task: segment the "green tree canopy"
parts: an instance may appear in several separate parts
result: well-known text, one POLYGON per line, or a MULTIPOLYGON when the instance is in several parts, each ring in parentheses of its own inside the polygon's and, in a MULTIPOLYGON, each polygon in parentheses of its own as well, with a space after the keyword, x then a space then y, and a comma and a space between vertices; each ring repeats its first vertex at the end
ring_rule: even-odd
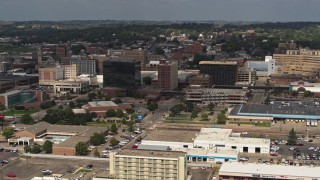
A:
POLYGON ((295 145, 297 140, 296 132, 295 132, 294 128, 292 128, 289 133, 287 144, 290 145, 295 145))
POLYGON ((21 116, 20 119, 23 124, 34 124, 34 121, 30 114, 25 114, 21 116))
POLYGON ((87 147, 84 142, 78 142, 75 147, 76 151, 76 155, 83 156, 87 155, 88 154, 88 150, 87 147))
POLYGON ((90 137, 90 143, 95 146, 98 146, 104 143, 105 143, 105 138, 103 134, 101 133, 94 133, 93 136, 90 137))
POLYGON ((45 152, 45 153, 50 154, 48 153, 52 153, 53 143, 51 141, 47 140, 46 140, 43 145, 42 147, 45 152))
POLYGON ((112 137, 110 140, 110 145, 113 146, 117 145, 119 142, 116 138, 112 137))
POLYGON ((120 118, 124 117, 124 111, 123 113, 122 109, 118 109, 116 112, 116 117, 120 118))
POLYGON ((11 138, 14 133, 14 129, 9 127, 6 127, 3 131, 2 135, 7 139, 11 138))
POLYGON ((88 98, 90 102, 91 101, 97 97, 97 95, 93 92, 92 92, 88 94, 88 98))
POLYGON ((211 112, 214 108, 215 106, 212 102, 208 104, 208 108, 211 112))
POLYGON ((116 133, 118 132, 118 128, 114 122, 111 126, 111 130, 110 128, 111 132, 116 133))
POLYGON ((108 117, 112 117, 116 116, 116 113, 114 109, 109 109, 106 113, 107 118, 108 117))
POLYGON ((151 85, 152 81, 152 78, 149 76, 145 76, 147 77, 143 77, 143 83, 146 85, 151 85))

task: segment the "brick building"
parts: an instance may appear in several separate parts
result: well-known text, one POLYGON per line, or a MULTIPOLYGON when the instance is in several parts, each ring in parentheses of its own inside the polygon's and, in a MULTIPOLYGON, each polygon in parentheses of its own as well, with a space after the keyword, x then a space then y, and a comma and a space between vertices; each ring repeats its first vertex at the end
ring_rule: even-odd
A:
POLYGON ((159 65, 158 66, 158 85, 160 89, 165 90, 172 90, 178 87, 178 66, 177 62, 171 62, 163 60, 161 60, 159 65))

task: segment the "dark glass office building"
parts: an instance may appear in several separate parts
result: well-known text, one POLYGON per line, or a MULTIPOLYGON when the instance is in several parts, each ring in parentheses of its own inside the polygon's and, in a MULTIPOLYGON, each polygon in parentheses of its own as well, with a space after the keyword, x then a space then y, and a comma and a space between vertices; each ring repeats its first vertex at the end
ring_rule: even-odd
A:
POLYGON ((103 86, 106 87, 115 87, 127 89, 136 88, 140 86, 141 82, 141 62, 138 60, 130 58, 112 58, 104 62, 103 69, 103 86))
POLYGON ((203 74, 207 74, 211 76, 213 80, 213 84, 216 85, 235 85, 237 78, 238 69, 237 62, 216 61, 215 61, 202 61, 199 63, 200 67, 200 73, 203 74))

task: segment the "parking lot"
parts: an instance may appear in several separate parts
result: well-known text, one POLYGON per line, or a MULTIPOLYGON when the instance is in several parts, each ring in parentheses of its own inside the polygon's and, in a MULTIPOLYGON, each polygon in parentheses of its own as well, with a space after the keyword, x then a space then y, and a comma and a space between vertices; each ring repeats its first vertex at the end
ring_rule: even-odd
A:
POLYGON ((14 179, 29 180, 34 177, 43 177, 42 170, 48 170, 52 171, 51 176, 55 176, 73 179, 77 178, 83 174, 85 176, 81 178, 82 180, 86 179, 90 179, 94 174, 102 169, 107 169, 109 166, 108 161, 104 162, 98 161, 86 161, 88 160, 83 161, 66 159, 67 160, 61 159, 52 159, 30 158, 18 158, 11 161, 5 165, 0 167, 0 179, 11 179, 6 177, 9 174, 15 174, 17 178, 14 179), (92 164, 93 166, 89 171, 91 172, 81 173, 83 172, 73 173, 67 172, 69 169, 74 171, 78 170, 82 167, 86 168, 87 164, 92 164))

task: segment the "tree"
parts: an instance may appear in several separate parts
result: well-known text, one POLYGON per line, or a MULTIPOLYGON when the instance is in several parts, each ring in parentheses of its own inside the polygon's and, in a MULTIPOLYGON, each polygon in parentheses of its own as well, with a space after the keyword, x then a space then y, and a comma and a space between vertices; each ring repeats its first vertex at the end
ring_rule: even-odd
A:
POLYGON ((88 94, 88 98, 90 102, 91 101, 97 97, 97 95, 93 92, 92 92, 88 94))
POLYGON ((147 77, 143 77, 143 83, 146 85, 151 85, 152 81, 152 78, 149 76, 145 76, 147 77))
POLYGON ((128 122, 128 130, 130 133, 134 132, 134 120, 133 122, 132 120, 128 122))
POLYGON ((34 124, 34 121, 30 114, 25 114, 21 116, 20 119, 23 124, 34 124))
POLYGON ((99 91, 98 90, 97 97, 100 101, 101 99, 102 101, 102 99, 104 96, 104 94, 99 91))
POLYGON ((24 152, 26 153, 30 153, 31 151, 31 146, 27 145, 25 146, 24 147, 24 152))
POLYGON ((110 109, 106 112, 106 116, 109 117, 113 117, 117 114, 116 113, 114 109, 110 109))
POLYGON ((289 133, 287 144, 290 145, 295 145, 296 143, 297 138, 296 133, 294 129, 295 128, 292 128, 289 133))
POLYGON ((305 91, 304 93, 304 97, 309 97, 313 96, 313 93, 312 92, 308 90, 309 91, 305 91))
POLYGON ((73 109, 74 107, 75 109, 75 103, 72 101, 69 102, 69 107, 73 109))
POLYGON ((30 153, 37 154, 39 154, 42 150, 41 151, 41 146, 38 144, 36 144, 32 146, 30 150, 30 153))
POLYGON ((101 133, 94 133, 93 136, 90 137, 90 143, 95 146, 98 146, 104 143, 105 143, 105 139, 103 134, 101 133))
POLYGON ((150 104, 149 102, 147 106, 148 110, 153 111, 157 109, 158 108, 158 104, 154 102, 150 102, 150 104))
POLYGON ((8 127, 4 129, 2 135, 7 139, 11 138, 14 133, 14 129, 9 127, 8 127))
POLYGON ((207 120, 208 118, 208 114, 207 113, 203 113, 201 116, 203 120, 207 120))
POLYGON ((227 117, 226 116, 224 113, 220 113, 218 116, 218 120, 217 123, 220 124, 226 124, 227 117))
POLYGON ((119 104, 123 103, 121 102, 123 101, 119 98, 118 98, 114 100, 114 103, 119 104))
POLYGON ((53 143, 51 141, 47 140, 46 140, 43 145, 42 147, 45 152, 45 153, 50 154, 48 153, 52 153, 52 151, 53 143))
POLYGON ((111 130, 110 128, 111 132, 116 133, 117 133, 118 129, 115 123, 114 122, 111 126, 111 130))
POLYGON ((296 97, 297 95, 298 97, 298 92, 297 91, 293 91, 292 94, 292 96, 296 97))
POLYGON ((124 112, 120 109, 119 108, 116 112, 116 117, 121 118, 124 116, 124 112))
POLYGON ((87 147, 84 142, 78 142, 75 147, 76 151, 76 155, 83 156, 87 155, 88 154, 88 150, 87 147))
POLYGON ((194 108, 192 112, 191 113, 191 118, 193 119, 197 117, 199 113, 200 112, 202 111, 198 108, 194 108))
POLYGON ((213 103, 209 103, 208 105, 208 109, 211 111, 214 109, 215 105, 213 103))
POLYGON ((110 140, 110 145, 113 146, 117 145, 119 142, 116 138, 112 137, 110 140))
POLYGON ((94 156, 96 157, 100 157, 100 154, 97 148, 94 150, 94 156))
POLYGON ((0 104, 0 111, 7 109, 6 108, 6 106, 2 104, 0 104))

